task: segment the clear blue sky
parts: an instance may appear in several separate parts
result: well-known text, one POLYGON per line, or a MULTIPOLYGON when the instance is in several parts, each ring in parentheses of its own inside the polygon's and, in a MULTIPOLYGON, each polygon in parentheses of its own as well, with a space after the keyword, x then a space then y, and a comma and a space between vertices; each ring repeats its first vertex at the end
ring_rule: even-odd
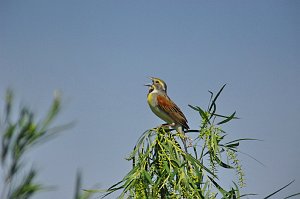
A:
POLYGON ((167 82, 169 95, 181 108, 187 117, 192 128, 198 128, 198 115, 186 105, 191 104, 206 107, 209 97, 207 90, 217 91, 224 83, 228 84, 220 99, 220 111, 224 114, 229 114, 236 110, 240 119, 225 127, 231 139, 249 137, 264 140, 263 142, 248 142, 241 146, 242 151, 247 153, 262 161, 265 167, 244 155, 239 155, 246 171, 247 186, 242 192, 261 194, 257 198, 261 198, 294 179, 297 181, 279 196, 286 196, 290 193, 300 192, 300 149, 299 145, 300 135, 300 98, 299 94, 300 78, 300 1, 293 0, 281 1, 180 1, 176 0, 156 1, 123 1, 33 0, 22 1, 0 0, 0 86, 1 104, 6 87, 13 88, 20 104, 30 105, 36 112, 42 114, 51 102, 53 90, 58 89, 63 93, 64 107, 57 124, 77 120, 76 126, 50 142, 33 150, 29 158, 40 171, 39 181, 49 185, 57 185, 57 190, 39 194, 34 199, 72 198, 76 171, 79 167, 83 171, 85 189, 99 183, 103 189, 121 179, 130 169, 132 163, 125 161, 142 131, 162 123, 149 109, 146 100, 147 89, 142 85, 149 82, 147 76, 160 77, 167 82))

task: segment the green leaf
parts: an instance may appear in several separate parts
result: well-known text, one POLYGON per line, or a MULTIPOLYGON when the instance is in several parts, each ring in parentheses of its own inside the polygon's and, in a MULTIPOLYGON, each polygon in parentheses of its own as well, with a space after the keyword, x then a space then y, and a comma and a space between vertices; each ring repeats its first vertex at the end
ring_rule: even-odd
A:
POLYGON ((287 187, 292 184, 295 180, 292 181, 286 185, 276 191, 265 197, 263 198, 266 199, 267 199, 279 192, 287 187))
POLYGON ((222 145, 229 148, 235 148, 239 146, 239 142, 230 144, 222 145))
POLYGON ((223 162, 216 156, 215 157, 215 158, 217 162, 221 167, 229 169, 233 169, 235 168, 223 162))
POLYGON ((80 199, 80 195, 81 183, 81 172, 79 171, 77 171, 76 179, 75 188, 75 194, 74 199, 80 199))
POLYGON ((284 199, 292 198, 292 197, 300 195, 300 191, 299 193, 296 193, 286 197, 284 199))
POLYGON ((5 112, 5 122, 6 122, 10 123, 10 119, 12 106, 14 96, 12 91, 11 89, 7 89, 6 92, 5 103, 6 101, 5 112))
POLYGON ((188 105, 189 107, 197 111, 199 111, 197 107, 190 105, 188 105))
POLYGON ((142 173, 143 175, 150 184, 153 184, 153 182, 149 173, 145 170, 144 169, 142 173))
MULTIPOLYGON (((228 116, 217 114, 216 113, 212 115, 222 118, 227 118, 231 116, 228 116)), ((235 119, 239 119, 241 118, 235 117, 232 118, 235 119)))
POLYGON ((207 116, 206 112, 201 109, 201 108, 197 106, 187 105, 190 107, 194 110, 198 111, 201 117, 205 122, 205 123, 209 123, 210 124, 209 118, 207 116))
POLYGON ((213 172, 203 165, 200 161, 196 159, 192 156, 189 154, 186 155, 187 160, 189 160, 194 166, 198 166, 198 167, 202 168, 214 177, 217 178, 217 177, 213 172))
POLYGON ((223 189, 215 180, 212 180, 214 179, 209 176, 207 176, 210 180, 220 192, 223 196, 225 196, 229 193, 223 189))
POLYGON ((209 120, 210 119, 213 117, 214 117, 215 113, 217 108, 216 109, 216 104, 214 104, 216 103, 212 104, 212 108, 209 110, 210 114, 209 120), (212 111, 211 112, 211 110, 212 110, 212 111))
POLYGON ((122 185, 118 188, 114 188, 116 187, 125 181, 125 179, 122 180, 116 183, 107 189, 109 191, 114 189, 118 189, 123 188, 123 185, 122 185))
POLYGON ((176 159, 172 159, 170 160, 171 162, 174 166, 173 167, 177 168, 181 167, 179 161, 176 159))
POLYGON ((250 138, 241 138, 243 139, 239 139, 233 140, 224 144, 225 145, 226 145, 237 142, 242 141, 262 141, 262 140, 250 138))
POLYGON ((226 123, 233 119, 234 119, 234 117, 236 113, 237 112, 235 112, 226 119, 216 124, 218 125, 226 123))
POLYGON ((205 122, 206 123, 210 124, 210 121, 208 117, 206 112, 204 111, 199 107, 198 106, 199 112, 202 118, 205 122))
POLYGON ((220 90, 218 92, 212 101, 210 106, 209 109, 210 113, 212 109, 212 108, 216 106, 216 104, 215 103, 217 99, 226 85, 225 83, 220 90))

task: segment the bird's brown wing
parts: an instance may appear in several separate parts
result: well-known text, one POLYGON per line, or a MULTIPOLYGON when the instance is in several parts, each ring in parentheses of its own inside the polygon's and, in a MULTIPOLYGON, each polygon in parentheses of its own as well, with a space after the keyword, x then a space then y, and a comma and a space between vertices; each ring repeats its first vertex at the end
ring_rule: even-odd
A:
POLYGON ((187 120, 183 113, 182 112, 179 108, 171 99, 166 96, 162 95, 158 95, 157 98, 157 102, 160 109, 162 110, 175 121, 175 123, 182 125, 185 129, 189 129, 189 127, 187 124, 187 120))

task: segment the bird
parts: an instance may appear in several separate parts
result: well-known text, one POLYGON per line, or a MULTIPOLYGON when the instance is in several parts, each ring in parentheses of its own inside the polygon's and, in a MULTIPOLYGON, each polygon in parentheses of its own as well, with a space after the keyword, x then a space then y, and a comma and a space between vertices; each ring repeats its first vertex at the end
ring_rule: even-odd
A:
POLYGON ((152 112, 161 119, 167 123, 162 125, 167 125, 177 129, 175 130, 183 135, 183 139, 182 140, 186 151, 187 153, 186 141, 185 143, 186 138, 184 134, 184 129, 189 129, 188 122, 185 116, 178 106, 171 100, 167 94, 167 85, 162 79, 153 77, 150 77, 151 81, 152 79, 152 84, 145 84, 147 85, 144 85, 149 87, 149 91, 147 95, 147 101, 152 112))

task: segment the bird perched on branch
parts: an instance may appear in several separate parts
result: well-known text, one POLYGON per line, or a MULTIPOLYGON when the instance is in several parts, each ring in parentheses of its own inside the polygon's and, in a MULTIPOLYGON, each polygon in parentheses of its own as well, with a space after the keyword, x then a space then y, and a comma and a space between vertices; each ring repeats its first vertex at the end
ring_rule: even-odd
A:
POLYGON ((188 123, 186 118, 185 116, 177 105, 168 97, 167 92, 167 87, 166 83, 162 80, 158 78, 150 77, 151 81, 152 79, 152 84, 150 84, 144 85, 149 87, 149 91, 147 97, 147 101, 153 113, 166 122, 168 124, 163 124, 173 127, 177 132, 181 133, 183 137, 182 139, 186 152, 187 152, 186 142, 186 138, 184 134, 184 129, 189 129, 188 123))

